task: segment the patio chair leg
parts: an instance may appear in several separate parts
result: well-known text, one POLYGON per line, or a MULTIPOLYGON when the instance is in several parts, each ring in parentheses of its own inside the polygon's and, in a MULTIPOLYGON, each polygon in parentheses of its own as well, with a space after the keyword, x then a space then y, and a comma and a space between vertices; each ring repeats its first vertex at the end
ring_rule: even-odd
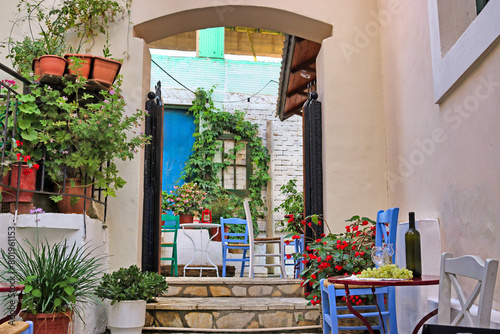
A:
POLYGON ((245 249, 243 249, 242 265, 241 268, 240 277, 243 277, 244 275, 244 269, 246 266, 245 267, 246 260, 245 262, 246 254, 247 250, 245 249))

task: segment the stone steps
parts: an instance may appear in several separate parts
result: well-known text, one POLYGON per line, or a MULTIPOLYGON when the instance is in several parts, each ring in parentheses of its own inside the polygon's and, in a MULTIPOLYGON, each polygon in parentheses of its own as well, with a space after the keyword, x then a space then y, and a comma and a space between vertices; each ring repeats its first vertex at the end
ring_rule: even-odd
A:
POLYGON ((244 332, 303 333, 311 333, 321 331, 319 306, 306 306, 307 302, 303 296, 303 290, 300 286, 300 280, 272 278, 203 278, 187 277, 185 278, 166 278, 169 285, 168 291, 164 296, 157 298, 157 303, 148 303, 146 319, 145 332, 171 333, 176 332, 184 332, 192 328, 192 333, 198 332, 215 333, 244 332), (306 326, 301 330, 298 326, 306 326))

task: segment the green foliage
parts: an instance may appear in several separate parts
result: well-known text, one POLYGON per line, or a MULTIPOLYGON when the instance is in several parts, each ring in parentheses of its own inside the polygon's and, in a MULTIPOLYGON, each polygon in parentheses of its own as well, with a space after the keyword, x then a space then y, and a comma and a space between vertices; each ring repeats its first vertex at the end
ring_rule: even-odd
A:
POLYGON ((0 263, 3 267, 0 276, 3 281, 9 281, 13 276, 17 283, 24 284, 22 307, 30 313, 54 313, 72 310, 81 318, 80 307, 87 302, 96 303, 94 291, 99 281, 98 275, 102 273, 101 261, 105 256, 90 256, 95 250, 86 245, 80 246, 75 245, 69 246, 66 240, 52 245, 45 241, 34 245, 26 240, 27 248, 22 247, 20 243, 10 245, 9 253, 2 249, 0 263), (14 255, 13 260, 11 250, 14 255))
POLYGON ((154 272, 141 272, 139 268, 135 265, 128 268, 122 268, 110 274, 104 274, 101 282, 96 291, 97 296, 103 299, 106 298, 112 300, 111 305, 112 305, 119 301, 136 300, 148 300, 166 291, 168 287, 164 277, 154 272))
POLYGON ((171 210, 175 215, 184 214, 201 214, 207 195, 204 191, 200 190, 197 184, 192 182, 187 183, 179 187, 174 185, 174 189, 169 195, 166 191, 162 192, 162 211, 165 212, 171 210))
POLYGON ((234 135, 236 140, 247 140, 252 152, 251 161, 254 170, 250 177, 249 198, 253 218, 262 218, 265 208, 262 198, 262 189, 270 178, 268 172, 270 156, 259 135, 258 126, 244 119, 245 113, 237 111, 233 113, 217 110, 214 106, 211 96, 213 90, 207 91, 198 88, 192 107, 188 110, 194 115, 196 129, 194 134, 195 140, 193 147, 193 152, 189 159, 185 168, 183 178, 192 182, 196 182, 201 188, 210 193, 220 186, 219 176, 223 169, 230 164, 229 159, 233 158, 237 151, 243 147, 237 145, 231 152, 227 153, 223 162, 214 161, 215 155, 221 151, 221 142, 217 139, 226 132, 234 135))
MULTIPOLYGON (((323 234, 317 239, 310 242, 303 253, 294 254, 294 259, 301 259, 307 265, 300 275, 303 280, 302 285, 308 285, 312 287, 312 293, 307 295, 307 299, 314 305, 320 303, 320 280, 332 276, 356 274, 367 268, 373 267, 373 262, 371 258, 371 250, 375 241, 375 236, 376 222, 366 217, 355 216, 345 221, 349 223, 345 227, 345 232, 336 234, 330 233, 327 235, 323 234)), ((310 224, 322 224, 321 219, 316 215, 310 217, 310 224)))
POLYGON ((30 27, 31 36, 27 36, 21 41, 16 41, 9 37, 8 42, 10 51, 8 57, 13 59, 13 64, 21 73, 26 75, 31 72, 31 64, 33 59, 45 54, 63 55, 65 53, 80 53, 85 44, 89 47, 84 51, 89 52, 95 43, 95 38, 102 34, 106 35, 106 42, 103 52, 105 56, 109 56, 108 33, 110 24, 118 21, 130 12, 131 0, 116 1, 112 0, 68 0, 55 2, 46 0, 20 0, 17 6, 19 15, 12 29, 21 22, 27 21, 30 27), (35 37, 31 28, 32 23, 38 27, 39 35, 35 37), (75 45, 68 45, 69 40, 77 41, 75 45))
POLYGON ((282 186, 280 190, 286 197, 284 201, 278 207, 274 208, 274 212, 277 212, 281 210, 285 213, 285 218, 277 223, 278 225, 284 227, 284 231, 291 233, 286 236, 304 234, 304 225, 301 223, 304 219, 304 200, 303 193, 298 191, 296 185, 297 179, 290 179, 288 183, 282 186))

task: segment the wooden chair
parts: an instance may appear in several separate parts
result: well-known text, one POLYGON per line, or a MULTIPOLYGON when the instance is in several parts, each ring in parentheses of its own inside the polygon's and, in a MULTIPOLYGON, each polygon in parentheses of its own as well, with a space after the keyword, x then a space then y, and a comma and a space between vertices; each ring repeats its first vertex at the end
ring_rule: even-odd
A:
POLYGON ((250 244, 249 250, 250 254, 249 259, 249 277, 252 278, 254 277, 254 266, 275 267, 279 267, 281 271, 281 278, 287 278, 286 274, 284 258, 285 253, 285 249, 283 237, 263 238, 254 238, 253 223, 249 205, 249 201, 244 201, 244 206, 246 217, 246 221, 248 232, 250 244), (254 250, 256 244, 279 244, 279 252, 276 254, 255 254, 255 248, 254 250), (277 257, 279 260, 279 264, 272 263, 256 264, 254 259, 257 257, 277 257))
POLYGON ((221 226, 222 256, 223 264, 222 273, 222 277, 226 277, 226 262, 241 262, 241 268, 240 277, 243 277, 244 273, 245 264, 249 262, 247 251, 249 250, 248 231, 246 220, 237 218, 222 218, 221 216, 220 220, 221 226), (244 230, 244 232, 238 233, 226 233, 224 227, 225 225, 234 226, 240 225, 244 230), (229 249, 238 249, 243 251, 243 254, 241 258, 228 258, 227 256, 229 249))
POLYGON ((465 320, 465 325, 472 327, 483 327, 487 328, 490 326, 491 312, 498 266, 498 260, 488 259, 484 263, 479 257, 470 255, 454 258, 451 253, 443 253, 441 263, 438 308, 438 324, 456 326, 460 324, 465 320), (458 276, 467 277, 477 281, 473 289, 467 297, 458 279, 458 276), (451 292, 453 286, 462 310, 452 319, 451 314, 451 292), (478 304, 478 313, 475 321, 471 314, 470 309, 477 297, 479 297, 478 304))
POLYGON ((0 333, 5 334, 33 334, 33 322, 29 321, 25 322, 21 321, 15 321, 12 323, 8 322, 4 322, 4 323, 0 325, 0 333))
POLYGON ((473 327, 466 327, 446 325, 426 324, 423 328, 422 334, 495 334, 493 333, 499 334, 500 330, 496 329, 481 328, 473 327))
MULTIPOLYGON (((326 279, 320 281, 321 292, 323 319, 323 334, 329 333, 337 334, 339 330, 362 330, 367 328, 364 326, 339 326, 338 319, 351 319, 356 317, 352 313, 342 314, 338 312, 348 310, 346 306, 341 306, 337 305, 337 297, 346 297, 344 285, 337 286, 332 284, 328 284, 326 279)), ((382 319, 379 319, 379 325, 371 326, 375 329, 381 330, 383 324, 387 334, 397 334, 396 306, 395 301, 395 287, 381 287, 375 289, 375 295, 377 304, 381 311, 382 319), (385 299, 388 303, 383 303, 385 299)), ((399 208, 392 208, 385 211, 381 209, 377 215, 375 245, 380 247, 384 243, 396 246, 397 224, 399 208), (390 230, 387 231, 386 223, 390 230)), ((375 305, 353 306, 359 312, 366 318, 380 317, 375 305)), ((350 296, 361 295, 371 295, 372 291, 370 287, 362 288, 350 288, 350 296)), ((394 264, 396 252, 393 254, 392 261, 394 264)))
POLYGON ((177 237, 179 226, 179 216, 170 215, 166 214, 162 214, 161 219, 161 249, 166 248, 172 248, 172 255, 169 257, 160 257, 160 261, 171 261, 171 266, 170 275, 173 276, 178 277, 178 267, 177 244, 177 237), (172 242, 163 242, 163 237, 168 233, 173 233, 172 242))

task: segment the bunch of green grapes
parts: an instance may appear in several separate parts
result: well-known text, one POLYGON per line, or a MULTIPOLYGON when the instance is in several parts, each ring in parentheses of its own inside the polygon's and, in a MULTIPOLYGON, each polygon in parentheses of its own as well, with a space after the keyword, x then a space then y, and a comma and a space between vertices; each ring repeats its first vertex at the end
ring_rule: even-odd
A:
POLYGON ((389 278, 404 279, 408 279, 413 278, 413 272, 405 268, 400 268, 394 264, 389 264, 376 268, 369 268, 361 272, 361 274, 358 274, 357 277, 362 278, 389 278))

